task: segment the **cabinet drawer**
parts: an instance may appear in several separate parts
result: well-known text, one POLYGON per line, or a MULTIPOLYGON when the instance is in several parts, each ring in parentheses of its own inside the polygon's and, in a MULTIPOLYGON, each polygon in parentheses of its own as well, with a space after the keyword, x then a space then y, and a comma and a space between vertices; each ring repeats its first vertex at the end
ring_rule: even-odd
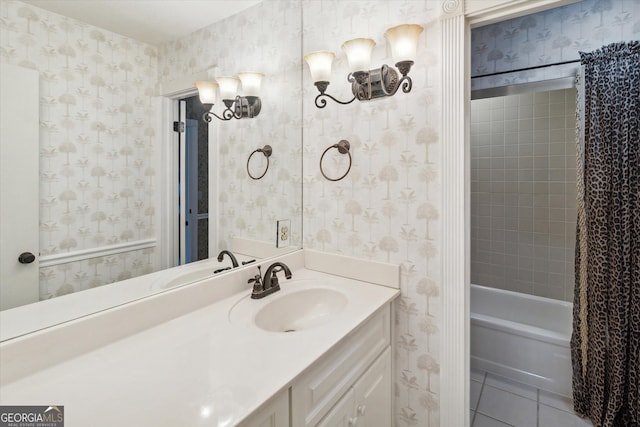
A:
POLYGON ((308 426, 315 426, 327 412, 390 343, 390 304, 386 305, 380 309, 366 322, 335 346, 330 352, 315 363, 292 385, 291 404, 293 425, 297 427, 308 426))

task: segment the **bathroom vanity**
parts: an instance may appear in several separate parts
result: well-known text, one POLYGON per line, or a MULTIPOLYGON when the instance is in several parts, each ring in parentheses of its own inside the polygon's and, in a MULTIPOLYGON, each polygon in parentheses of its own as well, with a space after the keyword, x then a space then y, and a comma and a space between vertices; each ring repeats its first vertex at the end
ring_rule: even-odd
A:
MULTIPOLYGON (((219 277, 213 277, 61 325, 0 343, 0 405, 64 405, 66 425, 199 426, 373 426, 391 425, 391 336, 392 302, 398 295, 399 267, 310 251, 299 251, 276 259, 287 264, 293 273, 291 281, 280 278, 281 290, 260 300, 250 299, 251 287, 246 282, 258 272, 256 266, 247 266, 219 277), (329 266, 334 274, 325 273, 329 266)), ((263 270, 275 260, 262 262, 263 270)))
POLYGON ((240 424, 247 427, 278 426, 391 426, 391 362, 390 339, 390 305, 386 304, 374 314, 372 318, 310 366, 285 389, 240 424))

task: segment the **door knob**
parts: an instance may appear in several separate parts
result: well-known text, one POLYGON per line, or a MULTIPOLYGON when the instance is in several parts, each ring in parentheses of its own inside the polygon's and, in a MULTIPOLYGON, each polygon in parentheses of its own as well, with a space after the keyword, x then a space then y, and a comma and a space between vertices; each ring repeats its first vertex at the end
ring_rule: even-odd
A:
POLYGON ((35 255, 33 253, 27 252, 23 252, 25 253, 20 254, 18 260, 21 264, 28 264, 32 263, 35 259, 35 255))

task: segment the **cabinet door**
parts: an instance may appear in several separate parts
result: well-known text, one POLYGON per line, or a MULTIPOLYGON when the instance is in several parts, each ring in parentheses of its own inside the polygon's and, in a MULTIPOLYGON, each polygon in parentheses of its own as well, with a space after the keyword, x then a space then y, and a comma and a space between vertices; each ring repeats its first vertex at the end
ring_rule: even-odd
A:
POLYGON ((297 427, 307 427, 316 426, 353 384, 389 345, 390 341, 390 309, 388 303, 363 325, 338 344, 334 349, 315 363, 300 376, 292 386, 292 426, 297 427))
POLYGON ((391 426, 391 375, 390 348, 388 347, 361 377, 356 382, 353 387, 355 395, 355 407, 352 414, 357 417, 357 427, 376 427, 391 426))
POLYGON ((239 424, 239 427, 290 427, 289 422, 289 390, 287 389, 269 401, 252 414, 246 420, 239 424))
POLYGON ((334 406, 316 426, 317 427, 355 427, 356 423, 354 412, 354 405, 355 401, 353 388, 350 388, 345 394, 334 406))

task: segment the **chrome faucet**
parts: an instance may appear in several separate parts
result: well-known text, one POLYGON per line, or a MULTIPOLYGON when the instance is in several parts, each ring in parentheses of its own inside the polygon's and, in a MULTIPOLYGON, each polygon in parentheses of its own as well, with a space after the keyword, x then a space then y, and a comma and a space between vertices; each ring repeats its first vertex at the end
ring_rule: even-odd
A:
POLYGON ((253 288, 251 296, 252 299, 260 299, 281 289, 280 287, 277 275, 277 272, 284 271, 286 279, 291 279, 292 275, 291 271, 286 264, 279 262, 275 262, 268 267, 263 278, 261 276, 261 270, 259 266, 258 269, 260 274, 255 275, 252 279, 249 279, 248 283, 253 283, 253 288))
POLYGON ((217 258, 218 262, 222 262, 223 259, 225 254, 228 255, 231 260, 232 264, 232 267, 235 268, 239 266, 238 262, 236 258, 230 251, 226 250, 222 250, 219 254, 217 258))

